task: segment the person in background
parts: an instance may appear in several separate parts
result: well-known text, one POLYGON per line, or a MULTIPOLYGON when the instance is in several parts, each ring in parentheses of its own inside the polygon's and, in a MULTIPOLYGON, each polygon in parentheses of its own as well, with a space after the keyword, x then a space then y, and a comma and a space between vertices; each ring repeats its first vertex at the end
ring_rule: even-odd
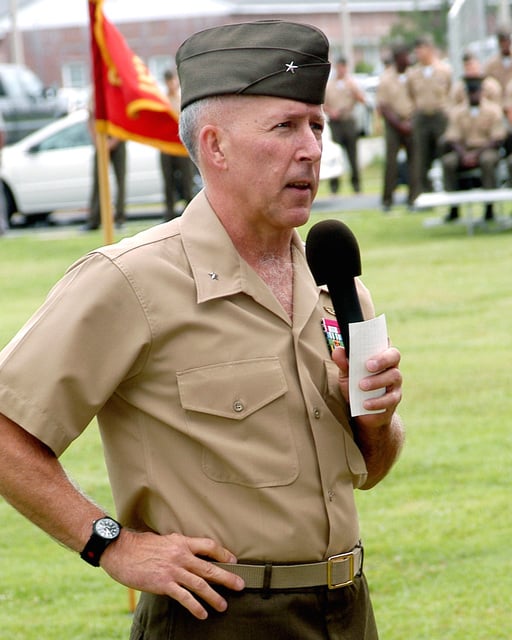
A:
MULTIPOLYGON (((484 68, 484 75, 494 78, 499 82, 502 92, 502 106, 507 128, 507 134, 503 145, 504 153, 507 158, 507 165, 512 155, 512 126, 509 115, 511 102, 512 86, 512 58, 511 35, 512 27, 508 24, 502 24, 497 27, 496 32, 496 37, 498 48, 498 52, 489 58, 484 68)), ((509 182, 512 182, 509 177, 509 182)))
MULTIPOLYGON (((347 61, 344 57, 339 57, 336 64, 335 76, 328 83, 326 92, 324 108, 329 118, 329 124, 331 128, 333 140, 344 148, 350 167, 352 188, 355 193, 359 193, 361 189, 361 182, 358 155, 358 134, 354 110, 356 103, 366 104, 366 100, 363 92, 354 79, 349 73, 347 61)), ((335 194, 339 189, 339 177, 330 181, 331 191, 335 194)))
MULTIPOLYGON (((365 577, 354 489, 370 489, 387 475, 400 452, 404 434, 396 409, 402 394, 399 350, 390 346, 368 358, 360 389, 383 392, 365 400, 366 414, 351 418, 348 390, 349 362, 342 347, 330 351, 322 325, 332 326, 331 297, 313 278, 297 228, 307 223, 318 186, 325 117, 322 106, 329 69, 327 36, 313 26, 275 20, 223 25, 193 34, 177 49, 176 60, 182 88, 180 135, 202 175, 204 187, 178 218, 92 252, 74 264, 51 292, 43 306, 0 355, 0 492, 20 511, 91 565, 100 567, 120 583, 142 592, 134 617, 131 639, 221 640, 336 637, 377 640, 377 630, 365 577), (97 415, 118 514, 117 521, 75 488, 57 458, 97 415)), ((356 285, 365 319, 375 315, 370 293, 358 278, 356 285)))
POLYGON ((506 160, 508 175, 508 184, 512 186, 512 80, 507 84, 503 101, 503 109, 505 114, 507 134, 503 145, 504 155, 506 160))
POLYGON ((484 76, 481 62, 473 52, 465 52, 462 59, 463 65, 463 77, 454 83, 451 96, 453 104, 459 104, 467 100, 467 94, 465 78, 472 78, 470 77, 482 78, 481 97, 501 105, 502 104, 503 94, 502 88, 497 79, 491 76, 484 76))
MULTIPOLYGON (((107 143, 109 155, 109 160, 112 166, 116 183, 116 197, 115 204, 114 221, 116 228, 121 229, 125 222, 126 178, 126 167, 127 163, 126 142, 112 136, 108 136, 107 143)), ((83 228, 86 232, 98 229, 101 223, 99 184, 98 169, 98 155, 96 147, 96 132, 94 128, 94 109, 90 105, 89 112, 89 128, 95 147, 93 163, 93 177, 89 205, 88 220, 83 228)))
POLYGON ((407 70, 407 87, 414 106, 412 122, 413 149, 414 157, 414 172, 411 179, 412 199, 414 200, 420 193, 431 191, 432 187, 429 172, 435 159, 439 157, 440 143, 447 124, 447 114, 450 103, 450 95, 452 84, 452 68, 445 62, 440 60, 432 38, 428 35, 416 39, 414 50, 417 62, 407 70))
MULTIPOLYGON (((167 221, 173 219, 177 214, 175 210, 176 196, 178 192, 180 197, 187 205, 193 197, 193 187, 194 167, 189 157, 183 156, 178 156, 161 152, 160 155, 160 161, 164 186, 165 201, 166 205, 165 220, 167 221)), ((167 96, 176 114, 180 113, 180 93, 179 80, 177 74, 171 70, 167 70, 164 75, 164 78, 167 90, 167 96)))
POLYGON ((498 26, 496 33, 496 38, 498 46, 498 52, 489 58, 485 65, 483 74, 485 77, 489 76, 495 79, 500 83, 503 98, 505 93, 507 85, 512 79, 512 63, 511 40, 511 28, 506 25, 498 26))
POLYGON ((393 62, 385 68, 380 78, 376 96, 377 108, 384 120, 385 136, 384 181, 383 179, 382 207, 384 211, 389 211, 393 204, 393 197, 398 181, 399 172, 398 167, 398 154, 401 148, 405 149, 407 161, 408 191, 407 203, 409 207, 413 207, 412 190, 410 184, 410 178, 413 174, 412 122, 413 104, 407 89, 406 71, 409 65, 409 48, 405 45, 398 45, 393 48, 392 55, 393 62))
MULTIPOLYGON (((450 111, 448 124, 444 138, 445 152, 442 156, 444 187, 446 191, 455 191, 459 189, 460 173, 477 167, 480 171, 481 188, 488 189, 496 188, 496 170, 500 157, 500 148, 505 138, 506 132, 501 107, 494 102, 481 98, 483 77, 468 77, 463 80, 466 86, 467 100, 456 106, 450 111)), ((456 220, 459 216, 458 207, 453 206, 445 220, 449 221, 456 220)), ((491 220, 493 216, 493 205, 487 203, 484 214, 485 220, 491 220)))

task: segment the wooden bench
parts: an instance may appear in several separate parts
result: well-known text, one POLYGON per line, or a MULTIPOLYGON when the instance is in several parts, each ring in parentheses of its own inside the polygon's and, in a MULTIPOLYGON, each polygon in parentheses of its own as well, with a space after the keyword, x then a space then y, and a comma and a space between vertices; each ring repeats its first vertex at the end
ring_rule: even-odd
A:
MULTIPOLYGON (((414 202, 414 207, 419 210, 431 209, 433 208, 459 206, 461 210, 459 218, 453 221, 447 222, 444 217, 427 219, 424 223, 425 228, 447 224, 462 224, 467 226, 468 234, 472 234, 476 227, 486 227, 490 224, 483 219, 483 211, 486 204, 498 204, 501 210, 504 203, 512 201, 512 189, 508 188, 488 189, 475 188, 470 190, 450 192, 443 191, 423 193, 418 196, 414 202), (477 210, 475 218, 475 206, 477 210)), ((512 228, 512 217, 504 215, 502 210, 499 217, 495 214, 495 220, 499 229, 507 229, 512 228)))

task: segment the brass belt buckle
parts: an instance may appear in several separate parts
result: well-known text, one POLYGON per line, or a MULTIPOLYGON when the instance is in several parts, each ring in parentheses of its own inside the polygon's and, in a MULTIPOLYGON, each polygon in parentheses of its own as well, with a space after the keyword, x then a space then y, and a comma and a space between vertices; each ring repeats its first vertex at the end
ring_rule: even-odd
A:
POLYGON ((354 551, 343 553, 329 557, 327 561, 327 585, 330 590, 347 586, 353 583, 354 575, 354 551), (345 582, 333 583, 333 566, 339 564, 348 562, 349 578, 345 582))

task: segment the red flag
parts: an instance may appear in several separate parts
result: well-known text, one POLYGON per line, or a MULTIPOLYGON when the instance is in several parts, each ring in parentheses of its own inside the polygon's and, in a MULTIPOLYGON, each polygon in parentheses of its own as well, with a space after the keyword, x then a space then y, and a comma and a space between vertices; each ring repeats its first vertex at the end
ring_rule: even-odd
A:
POLYGON ((179 138, 178 123, 179 114, 175 112, 167 98, 161 91, 144 63, 130 50, 121 34, 103 15, 103 0, 89 0, 92 60, 94 84, 96 129, 100 133, 107 134, 120 139, 136 141, 154 146, 167 153, 186 156, 187 153, 179 138))

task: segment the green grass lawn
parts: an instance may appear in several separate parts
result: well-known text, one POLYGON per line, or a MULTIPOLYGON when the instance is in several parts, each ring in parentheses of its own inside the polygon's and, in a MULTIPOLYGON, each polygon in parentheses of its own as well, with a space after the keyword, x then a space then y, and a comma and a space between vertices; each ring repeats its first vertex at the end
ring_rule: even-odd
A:
MULTIPOLYGON (((392 341, 401 349, 405 396, 400 410, 409 433, 402 457, 389 477, 374 490, 357 494, 366 553, 366 566, 382 640, 511 640, 510 595, 512 591, 512 554, 508 546, 512 536, 511 493, 512 442, 510 376, 512 299, 511 295, 512 233, 479 232, 469 237, 461 226, 426 229, 421 226, 426 214, 410 214, 402 207, 385 216, 379 211, 355 211, 328 216, 342 218, 358 236, 362 253, 364 282, 371 288, 378 313, 385 312, 392 341)), ((0 501, 0 637, 15 640, 113 640, 127 637, 130 621, 127 590, 54 543, 0 501)), ((70 262, 101 242, 100 233, 82 236, 72 231, 66 237, 35 235, 0 239, 0 344, 4 344, 33 310, 70 262)), ((108 507, 111 503, 97 432, 92 428, 64 455, 64 464, 86 492, 108 507)), ((141 227, 130 222, 129 232, 141 227)))

